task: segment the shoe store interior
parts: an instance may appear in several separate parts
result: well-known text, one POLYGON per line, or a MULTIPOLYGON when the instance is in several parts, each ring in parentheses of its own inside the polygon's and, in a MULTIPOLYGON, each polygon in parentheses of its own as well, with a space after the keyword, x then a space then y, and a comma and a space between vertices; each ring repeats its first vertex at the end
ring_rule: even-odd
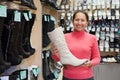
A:
POLYGON ((120 80, 120 75, 119 77, 120 71, 120 0, 0 0, 0 80, 120 80))

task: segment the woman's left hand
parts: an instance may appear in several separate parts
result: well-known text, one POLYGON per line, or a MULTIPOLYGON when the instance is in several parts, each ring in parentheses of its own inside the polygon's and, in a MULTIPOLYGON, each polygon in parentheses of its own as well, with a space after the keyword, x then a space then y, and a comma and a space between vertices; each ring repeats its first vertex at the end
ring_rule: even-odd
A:
POLYGON ((92 65, 91 61, 89 60, 82 65, 82 66, 91 67, 92 65))

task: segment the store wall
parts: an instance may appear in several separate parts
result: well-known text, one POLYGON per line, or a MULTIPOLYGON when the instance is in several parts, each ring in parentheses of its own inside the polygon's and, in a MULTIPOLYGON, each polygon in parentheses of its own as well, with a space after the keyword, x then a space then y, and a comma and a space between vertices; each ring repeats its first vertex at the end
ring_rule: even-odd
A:
MULTIPOLYGON (((40 72, 38 76, 38 80, 43 80, 42 77, 42 62, 41 58, 42 60, 41 55, 41 48, 42 50, 41 44, 42 46, 41 39, 42 41, 41 37, 42 29, 41 31, 42 26, 41 28, 42 22, 41 18, 42 14, 41 16, 42 12, 42 7, 40 1, 41 0, 33 0, 37 8, 37 10, 33 10, 25 7, 25 9, 23 6, 23 9, 29 10, 34 14, 36 14, 36 18, 32 29, 31 38, 30 40, 33 48, 35 48, 36 52, 35 50, 35 53, 28 58, 22 60, 21 64, 20 64, 16 66, 14 66, 14 69, 12 65, 11 68, 6 71, 7 72, 9 73, 7 74, 14 72, 16 70, 18 70, 22 68, 27 68, 31 66, 32 65, 36 65, 40 67, 40 72)), ((16 5, 15 2, 13 5, 10 1, 10 4, 8 5, 12 6, 13 10, 16 5)), ((19 6, 21 6, 20 4, 19 6)))

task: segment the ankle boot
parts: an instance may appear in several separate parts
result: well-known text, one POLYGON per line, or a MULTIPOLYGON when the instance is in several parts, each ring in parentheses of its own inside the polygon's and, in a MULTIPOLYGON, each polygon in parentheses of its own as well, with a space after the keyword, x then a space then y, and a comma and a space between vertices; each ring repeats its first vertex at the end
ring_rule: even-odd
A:
POLYGON ((34 0, 21 0, 21 5, 23 5, 35 10, 37 10, 37 9, 33 1, 34 0))
POLYGON ((31 21, 26 21, 25 23, 23 35, 23 48, 24 48, 26 52, 30 52, 31 54, 31 55, 35 53, 35 49, 33 48, 32 48, 30 40, 30 36, 31 36, 32 29, 36 16, 35 14, 32 14, 32 19, 29 20, 31 21))
POLYGON ((5 71, 5 69, 9 68, 11 64, 5 61, 3 55, 2 50, 2 46, 1 48, 2 44, 1 41, 3 28, 4 20, 4 18, 0 17, 0 74, 5 71))
POLYGON ((17 46, 18 51, 21 56, 23 56, 23 58, 28 58, 30 56, 30 52, 26 52, 23 47, 22 41, 24 29, 25 26, 24 25, 25 19, 23 15, 21 15, 22 17, 20 18, 22 18, 21 22, 22 20, 21 24, 18 37, 17 46))
POLYGON ((76 66, 78 66, 85 63, 87 60, 88 59, 79 59, 74 56, 70 51, 65 40, 64 35, 62 29, 62 27, 59 27, 57 28, 51 32, 48 32, 48 35, 52 43, 55 45, 59 52, 60 56, 60 60, 62 64, 66 64, 76 66))
POLYGON ((6 23, 4 24, 8 26, 6 27, 10 29, 9 30, 7 41, 6 48, 7 57, 7 61, 11 63, 11 65, 16 65, 20 64, 22 60, 22 56, 20 55, 19 54, 17 48, 18 35, 19 35, 20 22, 14 22, 13 17, 14 19, 13 15, 14 17, 14 10, 8 9, 7 13, 8 12, 7 16, 8 15, 6 20, 5 21, 6 23))

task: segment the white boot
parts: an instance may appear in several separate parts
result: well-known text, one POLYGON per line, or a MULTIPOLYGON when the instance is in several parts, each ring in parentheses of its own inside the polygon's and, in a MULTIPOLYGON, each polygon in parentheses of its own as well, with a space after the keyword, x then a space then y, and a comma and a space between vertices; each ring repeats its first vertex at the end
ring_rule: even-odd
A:
POLYGON ((66 43, 63 32, 61 27, 57 27, 59 28, 55 28, 52 32, 48 32, 48 35, 52 43, 55 45, 59 52, 60 56, 60 61, 62 64, 66 64, 74 66, 78 66, 86 62, 88 60, 86 59, 79 59, 77 58, 73 55, 72 54, 69 49, 66 43))

